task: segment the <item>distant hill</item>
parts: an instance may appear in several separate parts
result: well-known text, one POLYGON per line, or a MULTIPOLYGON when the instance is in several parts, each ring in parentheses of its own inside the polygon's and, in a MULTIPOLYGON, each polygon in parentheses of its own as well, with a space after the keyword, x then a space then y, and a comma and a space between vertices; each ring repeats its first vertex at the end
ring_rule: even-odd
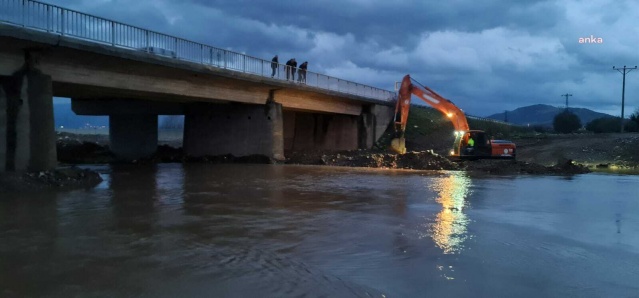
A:
MULTIPOLYGON (((553 120, 556 115, 565 110, 565 108, 556 107, 542 104, 528 106, 519 108, 512 111, 507 111, 507 116, 508 122, 521 125, 535 125, 552 126, 553 120)), ((614 117, 608 114, 596 112, 585 108, 567 108, 578 116, 584 126, 589 122, 595 119, 603 117, 614 117)), ((497 120, 504 121, 505 117, 505 113, 499 113, 486 117, 497 120)))

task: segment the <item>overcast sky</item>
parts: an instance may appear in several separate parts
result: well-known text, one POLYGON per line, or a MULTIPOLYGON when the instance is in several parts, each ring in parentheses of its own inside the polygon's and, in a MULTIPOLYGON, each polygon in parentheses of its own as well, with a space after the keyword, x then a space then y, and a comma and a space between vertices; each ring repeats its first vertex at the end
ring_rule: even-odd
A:
MULTIPOLYGON (((390 90, 406 73, 451 100, 470 114, 484 116, 537 103, 563 106, 565 101, 561 94, 571 93, 570 106, 586 108, 619 116, 621 112, 622 75, 611 67, 639 65, 639 1, 633 0, 558 0, 554 1, 466 0, 433 1, 425 0, 329 0, 290 1, 232 0, 49 0, 50 3, 215 46, 270 60, 277 53, 282 63, 294 56, 298 62, 309 61, 309 70, 390 90), (603 43, 579 43, 579 38, 591 37, 602 38, 603 43)), ((639 70, 628 73, 626 80, 626 117, 639 107, 639 70)))

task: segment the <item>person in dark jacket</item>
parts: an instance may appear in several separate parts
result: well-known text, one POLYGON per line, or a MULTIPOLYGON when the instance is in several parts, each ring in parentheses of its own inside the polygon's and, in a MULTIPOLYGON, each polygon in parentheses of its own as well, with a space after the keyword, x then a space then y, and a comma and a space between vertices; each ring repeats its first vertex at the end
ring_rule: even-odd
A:
POLYGON ((297 68, 297 63, 294 57, 292 60, 291 77, 292 80, 295 81, 295 75, 297 68))
POLYGON ((290 59, 286 62, 286 79, 289 80, 291 75, 293 64, 294 58, 290 59))
POLYGON ((307 68, 308 62, 306 61, 300 65, 299 70, 298 77, 298 81, 301 83, 306 83, 306 78, 307 68))
POLYGON ((275 55, 272 59, 271 67, 272 69, 272 77, 274 77, 278 68, 278 55, 275 55))

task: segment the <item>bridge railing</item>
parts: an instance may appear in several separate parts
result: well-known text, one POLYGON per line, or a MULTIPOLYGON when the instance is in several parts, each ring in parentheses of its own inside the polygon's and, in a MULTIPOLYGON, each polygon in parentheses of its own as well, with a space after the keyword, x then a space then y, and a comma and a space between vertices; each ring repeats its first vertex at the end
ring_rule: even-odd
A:
MULTIPOLYGON (((272 77, 271 61, 195 42, 91 15, 33 0, 0 0, 0 22, 32 29, 75 38, 120 48, 124 48, 215 67, 266 77, 272 77)), ((299 70, 293 82, 309 85, 314 87, 386 101, 390 101, 395 93, 390 91, 353 82, 309 71, 307 73, 305 82, 298 82, 299 70)), ((280 64, 276 69, 275 78, 285 80, 286 76, 285 66, 280 64)))
POLYGON ((498 120, 490 118, 475 116, 467 114, 465 114, 468 119, 478 120, 486 122, 490 122, 503 125, 514 126, 522 126, 517 124, 516 124, 498 120))

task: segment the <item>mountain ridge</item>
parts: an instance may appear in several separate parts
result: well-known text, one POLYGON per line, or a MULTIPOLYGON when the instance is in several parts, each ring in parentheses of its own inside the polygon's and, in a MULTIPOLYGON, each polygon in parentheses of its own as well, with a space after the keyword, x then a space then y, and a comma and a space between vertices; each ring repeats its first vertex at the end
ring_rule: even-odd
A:
MULTIPOLYGON (((511 111, 508 111, 487 116, 487 118, 503 121, 507 118, 507 122, 520 125, 531 125, 552 126, 554 118, 556 115, 567 109, 544 104, 535 104, 518 108, 511 111)), ((603 117, 616 117, 611 115, 594 111, 584 108, 575 108, 569 107, 568 110, 576 114, 580 119, 584 126, 591 121, 603 117)))

